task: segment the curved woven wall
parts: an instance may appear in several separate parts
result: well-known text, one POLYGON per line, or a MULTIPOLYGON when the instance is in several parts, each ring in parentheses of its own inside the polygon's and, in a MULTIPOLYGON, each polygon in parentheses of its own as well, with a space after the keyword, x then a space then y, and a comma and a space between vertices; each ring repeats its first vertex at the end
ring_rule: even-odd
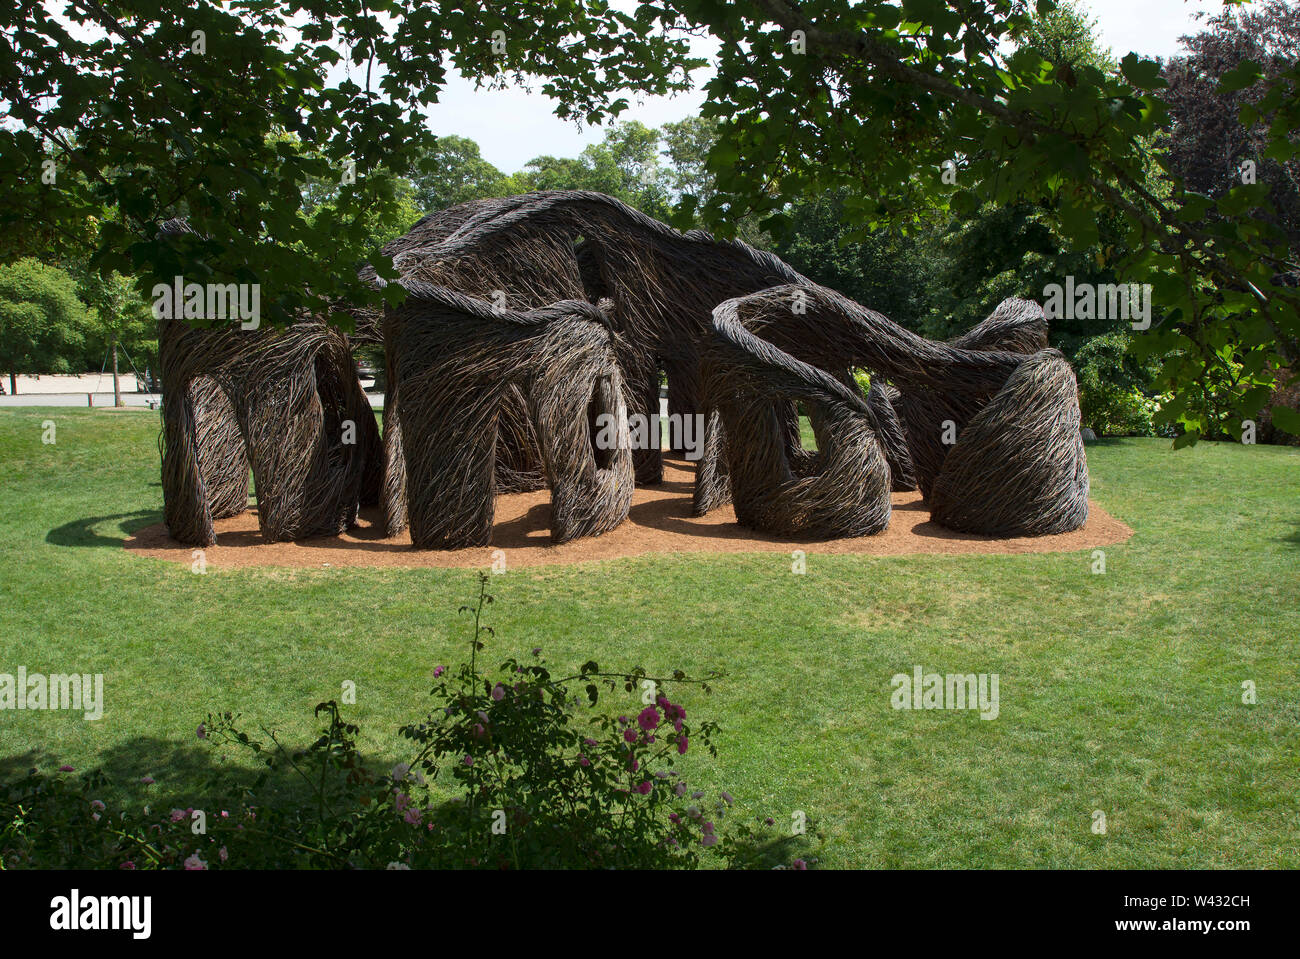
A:
POLYGON ((783 286, 729 301, 716 308, 705 347, 705 403, 721 412, 712 422, 694 501, 698 514, 726 502, 721 463, 728 465, 730 495, 741 523, 772 532, 814 531, 843 537, 887 519, 888 493, 869 521, 842 523, 807 519, 827 501, 818 480, 847 484, 837 508, 865 517, 870 510, 854 494, 880 495, 879 471, 884 462, 886 488, 911 489, 910 466, 932 506, 932 519, 954 529, 991 534, 1044 534, 1078 528, 1087 517, 1087 469, 1079 428, 1077 387, 1068 364, 1056 351, 1038 350, 1030 359, 1018 351, 1046 341, 1046 323, 1037 304, 1009 299, 967 335, 947 344, 928 341, 825 287, 783 286), (806 403, 819 446, 815 456, 801 449, 788 424, 791 399, 806 403), (865 404, 848 371, 867 368, 873 383, 865 404))
POLYGON ((279 332, 192 328, 182 320, 161 320, 159 348, 163 390, 163 480, 165 521, 174 540, 203 547, 216 543, 212 519, 242 511, 247 501, 249 467, 256 482, 259 527, 264 537, 273 541, 340 533, 354 523, 358 504, 378 501, 382 451, 373 412, 359 384, 345 336, 320 322, 303 322, 279 332))
POLYGON ((511 402, 523 403, 552 494, 551 537, 556 543, 609 530, 626 518, 634 488, 631 452, 626 439, 624 386, 615 353, 615 339, 602 312, 586 301, 566 300, 532 311, 497 310, 488 302, 415 280, 402 281, 408 297, 387 315, 384 334, 402 389, 402 446, 411 541, 419 548, 455 548, 489 545, 491 538, 501 411, 511 402), (603 412, 625 427, 614 431, 612 448, 596 449, 597 419, 603 412))

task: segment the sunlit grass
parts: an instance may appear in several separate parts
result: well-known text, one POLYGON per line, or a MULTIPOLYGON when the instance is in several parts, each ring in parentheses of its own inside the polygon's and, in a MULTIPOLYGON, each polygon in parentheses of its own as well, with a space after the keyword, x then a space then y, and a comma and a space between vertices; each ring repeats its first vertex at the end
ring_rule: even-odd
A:
MULTIPOLYGON (((727 788, 747 809, 785 821, 802 810, 825 830, 824 864, 835 866, 1297 867, 1300 858, 1300 449, 1207 444, 1174 453, 1166 440, 1120 440, 1089 445, 1093 497, 1137 531, 1129 543, 1106 548, 1106 574, 1094 576, 1092 552, 1013 556, 809 556, 806 575, 793 575, 788 553, 667 556, 514 571, 493 578, 491 658, 539 647, 558 670, 595 658, 604 667, 727 671, 712 696, 682 691, 690 716, 720 720, 719 759, 687 766, 700 788, 727 788), (889 678, 920 664, 928 671, 1000 674, 1000 716, 983 722, 975 711, 894 711, 889 678), (1106 835, 1091 832, 1095 809, 1106 815, 1106 835), (1257 705, 1241 703, 1247 680, 1257 689, 1257 705)), ((0 671, 105 673, 107 707, 99 723, 58 712, 0 712, 0 776, 34 765, 102 766, 124 783, 150 773, 169 800, 201 795, 213 771, 238 777, 243 759, 215 755, 194 737, 207 710, 232 709, 298 743, 312 735, 311 707, 356 682, 363 749, 386 764, 403 756, 397 726, 422 713, 432 667, 460 661, 467 623, 455 611, 475 593, 474 571, 425 569, 207 570, 133 556, 120 547, 127 532, 160 520, 156 413, 38 409, 0 412, 0 671), (44 420, 56 423, 56 444, 40 442, 44 420)))

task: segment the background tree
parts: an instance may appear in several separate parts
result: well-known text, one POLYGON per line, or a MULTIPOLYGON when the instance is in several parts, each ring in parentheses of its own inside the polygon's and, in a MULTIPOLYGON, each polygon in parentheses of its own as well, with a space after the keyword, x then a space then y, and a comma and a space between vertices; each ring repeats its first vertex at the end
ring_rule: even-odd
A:
POLYGON ((716 182, 707 165, 708 155, 719 136, 719 121, 710 117, 697 116, 664 124, 660 129, 660 135, 669 170, 667 180, 675 203, 687 196, 693 197, 699 206, 709 202, 717 192, 716 182))
POLYGON ((373 257, 370 224, 398 202, 378 178, 365 175, 385 165, 399 171, 435 144, 421 110, 436 100, 451 67, 490 86, 542 76, 562 115, 592 122, 626 109, 625 89, 664 94, 686 86, 686 72, 693 64, 686 39, 666 36, 664 18, 647 9, 634 18, 598 2, 532 3, 477 0, 451 5, 410 5, 394 0, 331 0, 269 4, 259 1, 69 0, 55 11, 42 0, 20 0, 0 12, 0 224, 11 228, 32 220, 65 227, 54 232, 71 246, 80 243, 71 226, 106 206, 113 211, 93 247, 95 268, 139 276, 145 289, 156 276, 200 276, 220 282, 263 283, 264 321, 285 323, 307 311, 321 313, 342 302, 366 302, 377 295, 341 265, 373 257), (310 176, 341 183, 335 215, 329 217, 330 261, 323 264, 314 223, 303 208, 303 186, 310 176), (198 236, 158 237, 157 226, 182 208, 198 236))
POLYGON ((510 195, 514 184, 510 178, 481 156, 479 145, 472 139, 456 135, 439 136, 435 144, 416 158, 409 176, 414 188, 414 202, 422 214, 440 210, 472 200, 510 195))
MULTIPOLYGON (((921 218, 935 206, 961 214, 1023 202, 1042 210, 1075 250, 1087 250, 1100 240, 1099 223, 1114 217, 1123 231, 1109 268, 1126 281, 1151 284, 1162 322, 1132 340, 1142 357, 1160 357, 1157 384, 1173 392, 1160 414, 1180 429, 1177 446, 1239 424, 1269 401, 1281 349, 1300 333, 1300 297, 1282 278, 1292 265, 1285 236, 1257 211, 1267 203, 1267 190, 1239 183, 1217 199, 1194 194, 1173 174, 1159 191, 1147 186, 1152 141, 1169 123, 1159 64, 1129 53, 1112 72, 1087 63, 1053 63, 1031 44, 1020 43, 1034 24, 1028 5, 990 0, 952 5, 933 0, 798 3, 768 0, 746 8, 699 0, 682 11, 692 27, 726 38, 703 112, 726 120, 724 137, 709 155, 720 193, 702 209, 706 221, 723 224, 738 213, 753 212, 774 235, 788 230, 790 206, 799 198, 847 187, 846 216, 863 228, 921 218), (944 162, 956 163, 956 182, 943 182, 944 162), (1204 216, 1212 206, 1224 216, 1221 223, 1204 216)), ((1300 64, 1266 81, 1257 65, 1245 60, 1221 80, 1221 88, 1262 83, 1259 113, 1268 119, 1269 149, 1290 155, 1297 149, 1288 132, 1300 123, 1300 64)), ((1043 14, 1056 4, 1038 2, 1033 12, 1043 14)))
POLYGON ((77 296, 76 283, 68 273, 32 258, 25 258, 0 268, 0 360, 9 374, 10 394, 17 394, 16 376, 20 373, 56 373, 72 371, 84 355, 87 309, 77 296))
MULTIPOLYGON (((1256 212, 1285 235, 1291 254, 1289 266, 1277 278, 1290 287, 1300 286, 1300 160, 1293 147, 1275 141, 1267 116, 1268 84, 1282 81, 1300 59, 1300 7, 1277 0, 1268 0, 1239 12, 1228 9, 1205 20, 1205 30, 1180 39, 1185 52, 1165 63, 1162 74, 1168 85, 1163 95, 1173 120, 1165 145, 1168 165, 1194 192, 1218 201, 1245 178, 1254 179, 1267 192, 1269 207, 1256 212), (1235 90, 1221 90, 1222 81, 1243 62, 1258 63, 1263 80, 1235 90)), ((1300 387, 1291 380, 1297 366, 1294 339, 1281 338, 1278 343, 1279 361, 1273 373, 1277 386, 1260 418, 1259 437, 1266 441, 1298 441, 1300 387), (1280 408, 1289 414, 1289 429, 1279 429, 1272 411, 1280 408)), ((1212 208, 1205 215, 1222 220, 1223 214, 1212 208)), ((1295 141, 1294 122, 1288 137, 1295 141)))
MULTIPOLYGON (((1152 139, 1170 125, 1160 64, 1129 53, 1114 70, 1055 62, 1020 41, 1051 0, 829 0, 658 0, 619 10, 605 0, 501 0, 413 6, 394 0, 201 1, 179 5, 172 0, 66 0, 75 34, 39 0, 20 0, 0 17, 0 225, 42 220, 65 242, 75 243, 73 225, 100 210, 112 211, 98 235, 95 264, 101 271, 270 283, 261 300, 271 323, 378 296, 343 266, 370 256, 368 214, 397 200, 369 170, 407 170, 413 157, 433 144, 420 110, 436 99, 450 67, 493 86, 539 78, 561 116, 598 124, 624 112, 629 91, 662 95, 688 86, 691 39, 707 34, 721 42, 704 114, 723 123, 707 160, 717 192, 703 204, 684 196, 677 216, 731 235, 752 214, 773 237, 788 231, 792 203, 843 189, 845 217, 860 230, 924 219, 934 208, 964 214, 1023 201, 1043 211, 1076 251, 1096 245, 1103 218, 1114 217, 1123 230, 1111 267, 1121 279, 1152 284, 1163 321, 1133 340, 1135 350, 1161 361, 1156 380, 1173 394, 1161 412, 1181 430, 1180 446, 1262 408, 1300 331, 1300 291, 1287 283, 1296 261, 1262 184, 1238 184, 1217 197, 1196 193, 1174 172, 1160 191, 1145 183, 1152 139), (338 176, 354 163, 358 177, 342 187, 324 258, 301 204, 305 179, 338 176), (199 236, 156 237, 155 228, 183 202, 199 236), (82 175, 47 179, 51 149, 82 175), (940 179, 944 161, 957 162, 957 183, 940 179)), ((1267 130, 1263 153, 1285 162, 1300 150, 1291 133, 1300 125, 1300 63, 1266 76, 1261 64, 1246 58, 1221 76, 1219 92, 1257 88, 1246 118, 1267 130)), ((1300 417, 1279 406, 1275 415, 1300 429, 1300 417)), ((640 192, 639 204, 654 206, 654 192, 640 192)))
POLYGON ((590 145, 576 158, 536 157, 527 164, 517 183, 529 190, 589 190, 613 196, 651 216, 667 218, 670 213, 668 175, 663 166, 659 151, 659 132, 636 121, 611 125, 600 143, 590 145))
MULTIPOLYGON (((1169 168, 1183 180, 1190 191, 1217 199, 1242 182, 1243 163, 1252 163, 1256 180, 1267 187, 1271 207, 1266 216, 1286 233, 1292 251, 1300 251, 1300 158, 1291 150, 1269 150, 1271 130, 1258 109, 1266 93, 1263 82, 1229 92, 1218 89, 1222 78, 1244 61, 1258 63, 1264 80, 1277 81, 1300 61, 1300 7, 1277 0, 1269 0, 1239 12, 1228 9, 1206 20, 1206 30, 1180 38, 1185 52, 1165 62, 1162 75, 1168 85, 1161 97, 1169 106, 1172 124, 1165 142, 1169 168), (1241 111, 1248 106, 1251 123, 1242 123, 1241 111)), ((1292 281, 1300 283, 1300 266, 1291 270, 1292 281)))
POLYGON ((78 285, 80 298, 89 306, 85 328, 85 338, 88 348, 100 353, 99 365, 109 364, 113 379, 114 406, 124 406, 121 396, 119 352, 124 350, 136 372, 156 365, 157 345, 157 322, 152 313, 151 304, 141 297, 132 280, 116 273, 103 277, 92 271, 84 271, 78 285))

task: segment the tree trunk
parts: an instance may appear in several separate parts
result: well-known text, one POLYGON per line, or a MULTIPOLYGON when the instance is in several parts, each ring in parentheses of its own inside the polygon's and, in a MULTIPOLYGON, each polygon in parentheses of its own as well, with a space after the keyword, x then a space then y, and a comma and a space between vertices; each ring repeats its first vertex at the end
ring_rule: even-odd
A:
POLYGON ((113 381, 114 403, 114 407, 121 407, 124 405, 122 400, 119 381, 118 354, 118 341, 115 333, 112 339, 112 369, 113 381))
POLYGON ((16 382, 16 369, 11 368, 10 377, 10 395, 17 395, 16 382))

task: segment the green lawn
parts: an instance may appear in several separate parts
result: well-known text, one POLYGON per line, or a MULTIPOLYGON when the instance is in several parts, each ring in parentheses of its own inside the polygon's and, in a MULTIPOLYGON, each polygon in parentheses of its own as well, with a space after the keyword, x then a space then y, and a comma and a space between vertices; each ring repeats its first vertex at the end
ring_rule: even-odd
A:
MULTIPOLYGON (((721 722, 718 760, 687 756, 693 784, 729 790, 747 810, 784 819, 801 809, 823 829, 822 863, 838 867, 1300 867, 1300 449, 1207 444, 1174 453, 1166 440, 1121 440, 1089 445, 1094 498, 1137 531, 1127 544, 1106 548, 1106 575, 1092 575, 1092 554, 881 558, 809 555, 806 575, 792 575, 789 553, 662 557, 514 571, 492 579, 490 659, 541 646, 553 667, 568 670, 594 657, 603 667, 727 671, 713 695, 684 694, 690 717, 721 722), (929 671, 1000 674, 1000 716, 984 722, 975 711, 895 711, 889 679, 918 665, 929 671), (1242 682, 1257 686, 1258 704, 1242 705, 1242 682), (1093 810, 1105 811, 1107 834, 1092 833, 1093 810)), ((474 571, 333 569, 190 572, 189 567, 131 556, 120 545, 126 533, 160 519, 156 413, 44 409, 0 412, 0 672, 103 672, 108 706, 99 723, 61 712, 0 712, 0 777, 37 765, 102 766, 121 781, 154 775, 160 795, 193 806, 214 770, 245 776, 239 756, 221 757, 196 740, 194 729, 208 710, 233 709, 299 743, 312 734, 311 707, 355 681, 364 751, 387 764, 404 756, 395 728, 422 713, 432 667, 460 662, 466 621, 455 610, 476 592, 474 571), (57 422, 57 444, 41 444, 42 420, 57 422)))

